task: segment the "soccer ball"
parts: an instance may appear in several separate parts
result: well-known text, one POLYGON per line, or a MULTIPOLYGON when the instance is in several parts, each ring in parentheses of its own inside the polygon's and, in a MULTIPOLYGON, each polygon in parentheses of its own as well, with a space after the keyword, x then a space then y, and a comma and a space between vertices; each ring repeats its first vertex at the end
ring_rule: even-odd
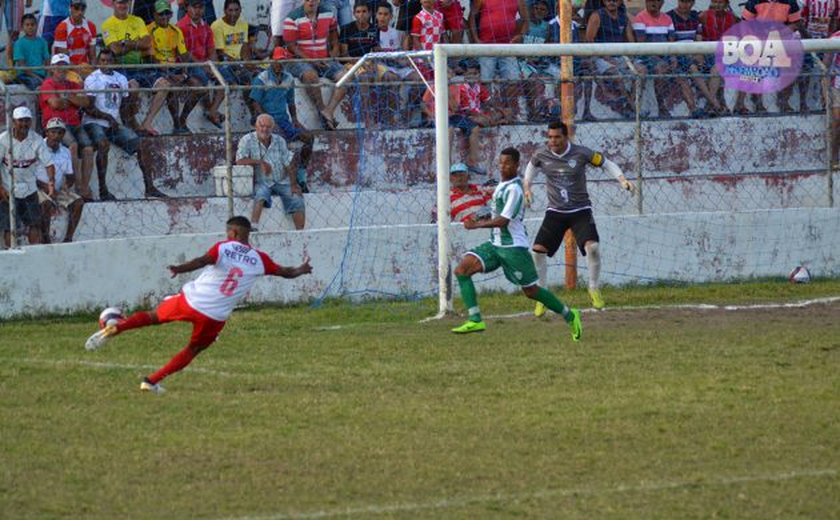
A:
POLYGON ((802 266, 798 266, 792 270, 789 275, 789 279, 791 283, 807 283, 811 281, 811 275, 809 271, 806 267, 802 266))
POLYGON ((120 309, 113 307, 109 307, 102 311, 99 317, 99 323, 100 329, 104 329, 107 326, 112 325, 116 325, 120 321, 124 319, 123 313, 120 309))

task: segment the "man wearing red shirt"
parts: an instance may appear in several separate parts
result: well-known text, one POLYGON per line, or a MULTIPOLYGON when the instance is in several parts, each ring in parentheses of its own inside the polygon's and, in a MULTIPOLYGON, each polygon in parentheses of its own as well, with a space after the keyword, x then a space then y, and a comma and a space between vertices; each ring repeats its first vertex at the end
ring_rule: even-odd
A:
MULTIPOLYGON (((195 62, 217 61, 217 55, 215 47, 213 31, 205 20, 205 9, 204 0, 188 0, 187 5, 187 14, 176 25, 183 33, 186 47, 195 62)), ((205 117, 215 126, 221 129, 221 124, 224 119, 218 110, 224 97, 223 90, 217 90, 202 98, 205 108, 205 117)), ((203 86, 211 83, 212 73, 206 67, 194 67, 189 70, 190 75, 198 79, 203 86)))
POLYGON ((73 171, 79 174, 78 183, 79 194, 87 201, 93 200, 89 185, 93 164, 94 150, 92 141, 82 126, 81 109, 89 105, 88 97, 81 92, 82 86, 67 79, 67 69, 63 68, 70 65, 70 58, 64 54, 54 54, 51 59, 51 65, 59 67, 51 69, 50 76, 42 84, 39 98, 42 120, 42 126, 46 127, 46 123, 54 118, 60 119, 65 125, 67 130, 64 137, 63 144, 69 148, 73 163, 73 171))

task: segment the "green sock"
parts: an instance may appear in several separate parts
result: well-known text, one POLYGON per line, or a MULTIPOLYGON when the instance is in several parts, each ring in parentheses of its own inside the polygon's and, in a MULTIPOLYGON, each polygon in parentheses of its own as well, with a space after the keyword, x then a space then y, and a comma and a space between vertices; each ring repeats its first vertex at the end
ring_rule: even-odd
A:
POLYGON ((482 321, 479 307, 477 301, 477 297, 475 287, 473 282, 471 276, 456 275, 460 289, 462 298, 468 310, 470 321, 478 322, 482 321))
POLYGON ((555 296, 549 291, 544 288, 540 287, 535 299, 545 305, 549 309, 563 316, 566 322, 571 322, 573 318, 569 308, 565 305, 555 296))

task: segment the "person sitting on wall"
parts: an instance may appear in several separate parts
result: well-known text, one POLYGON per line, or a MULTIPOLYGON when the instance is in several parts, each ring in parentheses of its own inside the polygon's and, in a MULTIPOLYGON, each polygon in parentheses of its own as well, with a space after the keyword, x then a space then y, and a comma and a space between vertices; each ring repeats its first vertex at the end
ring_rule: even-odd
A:
MULTIPOLYGON (((291 182, 294 169, 293 154, 288 148, 284 139, 279 135, 273 133, 275 125, 274 119, 269 114, 262 114, 257 117, 254 131, 244 135, 239 142, 236 157, 236 165, 254 166, 255 182, 255 198, 252 219, 253 225, 257 225, 261 216, 263 207, 270 208, 272 194, 280 197, 285 213, 291 217, 297 230, 303 229, 305 225, 305 207, 299 184, 291 182)), ((256 230, 252 225, 252 231, 256 230)))

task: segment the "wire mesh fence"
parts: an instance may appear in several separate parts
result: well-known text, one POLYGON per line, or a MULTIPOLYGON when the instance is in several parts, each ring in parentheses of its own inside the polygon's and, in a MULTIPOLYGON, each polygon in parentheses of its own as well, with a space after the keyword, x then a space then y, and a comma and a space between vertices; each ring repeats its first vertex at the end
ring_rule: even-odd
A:
MULTIPOLYGON (((381 226, 431 223, 435 203, 433 94, 409 66, 396 75, 394 64, 375 63, 361 70, 342 93, 326 80, 316 85, 304 84, 287 74, 294 61, 226 63, 224 67, 239 67, 242 85, 230 83, 209 64, 137 67, 140 71, 153 70, 150 87, 120 83, 106 66, 90 74, 78 86, 32 92, 21 87, 3 86, 7 127, 15 127, 13 108, 26 105, 33 112, 30 133, 44 135, 50 97, 86 97, 91 107, 110 109, 118 126, 92 115, 87 106, 77 107, 81 123, 65 132, 77 138, 71 155, 75 184, 71 190, 86 201, 73 240, 218 231, 230 213, 253 215, 256 175, 252 166, 234 168, 243 137, 252 132, 259 112, 274 112, 275 134, 285 138, 295 163, 282 169, 290 190, 303 183, 304 229, 337 228, 361 223, 381 226), (202 85, 186 84, 192 69, 201 69, 209 81, 202 85)), ((742 110, 736 93, 720 88, 714 99, 727 109, 718 111, 697 85, 715 80, 714 73, 685 73, 641 78, 631 64, 620 73, 579 75, 576 79, 576 140, 608 155, 641 184, 641 196, 632 203, 601 170, 590 170, 593 201, 602 214, 656 213, 833 205, 829 144, 832 124, 828 94, 829 71, 815 65, 802 77, 805 88, 789 98, 795 112, 766 95, 764 113, 753 107, 754 99, 747 98, 742 110), (684 100, 685 82, 694 97, 693 108, 684 100)), ((450 129, 451 161, 469 165, 474 183, 482 184, 492 179, 499 150, 508 145, 518 146, 526 157, 543 143, 544 122, 559 116, 559 84, 554 67, 544 67, 546 73, 525 75, 537 59, 518 62, 521 79, 482 81, 476 64, 468 60, 451 64, 451 87, 463 94, 463 106, 454 109, 461 122, 450 129)), ((259 231, 290 230, 300 226, 281 197, 262 212, 259 231)), ((64 240, 68 213, 59 203, 56 211, 44 203, 44 220, 51 222, 41 241, 64 240)), ((17 244, 30 244, 29 219, 16 219, 17 244)), ((15 139, 5 138, 15 158, 15 139)), ((15 167, 18 176, 38 173, 15 167)), ((581 66, 584 72, 598 71, 597 65, 581 66)), ((18 216, 5 205, 10 220, 18 216)))

